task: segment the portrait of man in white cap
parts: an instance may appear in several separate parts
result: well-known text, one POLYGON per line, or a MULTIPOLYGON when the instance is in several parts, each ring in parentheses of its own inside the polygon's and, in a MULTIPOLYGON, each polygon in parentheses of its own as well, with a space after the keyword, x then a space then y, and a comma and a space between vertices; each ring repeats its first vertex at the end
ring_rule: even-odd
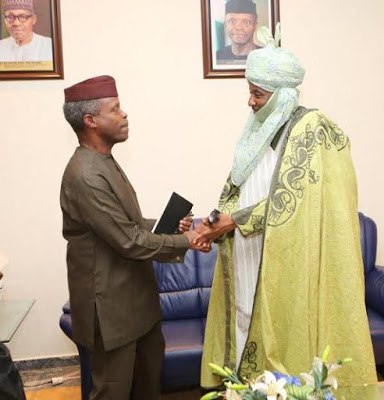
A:
POLYGON ((0 62, 22 62, 45 61, 52 62, 53 58, 52 49, 52 42, 51 38, 35 33, 34 29, 37 19, 33 0, 1 0, 1 8, 3 20, 9 37, 0 40, 0 62))

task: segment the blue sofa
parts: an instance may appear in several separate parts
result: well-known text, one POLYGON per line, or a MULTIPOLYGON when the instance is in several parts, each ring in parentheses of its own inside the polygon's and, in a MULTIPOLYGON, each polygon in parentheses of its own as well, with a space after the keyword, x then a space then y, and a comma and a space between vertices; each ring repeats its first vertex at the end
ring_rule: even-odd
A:
POLYGON ((376 266, 377 236, 377 228, 375 222, 370 218, 359 212, 360 228, 360 235, 364 265, 365 283, 365 293, 367 312, 376 364, 382 371, 384 366, 384 266, 376 266))
MULTIPOLYGON (((162 315, 162 326, 166 344, 165 355, 162 373, 162 391, 170 391, 199 386, 201 356, 207 310, 216 256, 216 246, 207 254, 189 250, 186 255, 184 263, 173 264, 169 263, 165 264, 154 262, 154 270, 159 286, 162 315)), ((375 265, 376 255, 377 235, 376 226, 373 220, 359 213, 361 233, 361 241, 366 281, 366 302, 372 340, 377 365, 384 364, 384 268, 375 265)), ((83 346, 77 345, 80 357, 82 396, 82 400, 87 400, 92 386, 89 365, 88 352, 83 346)), ((60 327, 68 337, 72 339, 70 308, 68 302, 63 306, 63 313, 60 319, 60 327)))

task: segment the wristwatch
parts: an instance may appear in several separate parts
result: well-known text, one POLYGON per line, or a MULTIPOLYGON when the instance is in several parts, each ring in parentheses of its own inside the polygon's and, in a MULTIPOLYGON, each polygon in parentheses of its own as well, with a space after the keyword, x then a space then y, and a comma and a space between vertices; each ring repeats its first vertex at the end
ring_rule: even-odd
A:
POLYGON ((207 219, 209 225, 211 225, 217 221, 219 219, 220 211, 216 209, 214 209, 209 215, 207 219))

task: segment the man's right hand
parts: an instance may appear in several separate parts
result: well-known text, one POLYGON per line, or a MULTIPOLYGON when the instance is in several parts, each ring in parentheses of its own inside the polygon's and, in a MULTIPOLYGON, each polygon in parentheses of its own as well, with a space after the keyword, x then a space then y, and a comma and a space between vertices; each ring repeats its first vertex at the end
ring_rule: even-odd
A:
POLYGON ((231 216, 227 214, 221 213, 218 218, 216 222, 209 224, 207 218, 203 219, 201 224, 200 224, 195 228, 199 235, 197 239, 195 244, 207 243, 207 241, 211 242, 215 240, 224 234, 233 230, 237 227, 234 221, 231 216))
POLYGON ((203 252, 207 252, 211 251, 211 241, 207 240, 208 241, 201 241, 197 242, 197 240, 200 236, 199 232, 195 230, 191 230, 183 233, 188 238, 189 242, 189 247, 194 250, 202 251, 203 252))

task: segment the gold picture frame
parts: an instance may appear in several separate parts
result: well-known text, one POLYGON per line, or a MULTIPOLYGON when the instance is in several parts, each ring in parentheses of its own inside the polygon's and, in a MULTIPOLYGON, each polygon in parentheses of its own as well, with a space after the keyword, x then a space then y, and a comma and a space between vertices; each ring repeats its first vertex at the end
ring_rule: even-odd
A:
POLYGON ((22 14, 18 9, 18 14, 28 18, 26 21, 20 21, 20 19, 12 14, 12 10, 5 11, 0 8, 1 15, 0 30, 0 80, 43 79, 64 79, 61 32, 60 9, 60 0, 34 0, 34 14, 27 10, 22 14), (29 24, 28 30, 33 23, 33 40, 26 45, 16 45, 17 31, 17 25, 23 26, 23 30, 29 24), (10 16, 12 19, 5 21, 5 15, 10 16))

